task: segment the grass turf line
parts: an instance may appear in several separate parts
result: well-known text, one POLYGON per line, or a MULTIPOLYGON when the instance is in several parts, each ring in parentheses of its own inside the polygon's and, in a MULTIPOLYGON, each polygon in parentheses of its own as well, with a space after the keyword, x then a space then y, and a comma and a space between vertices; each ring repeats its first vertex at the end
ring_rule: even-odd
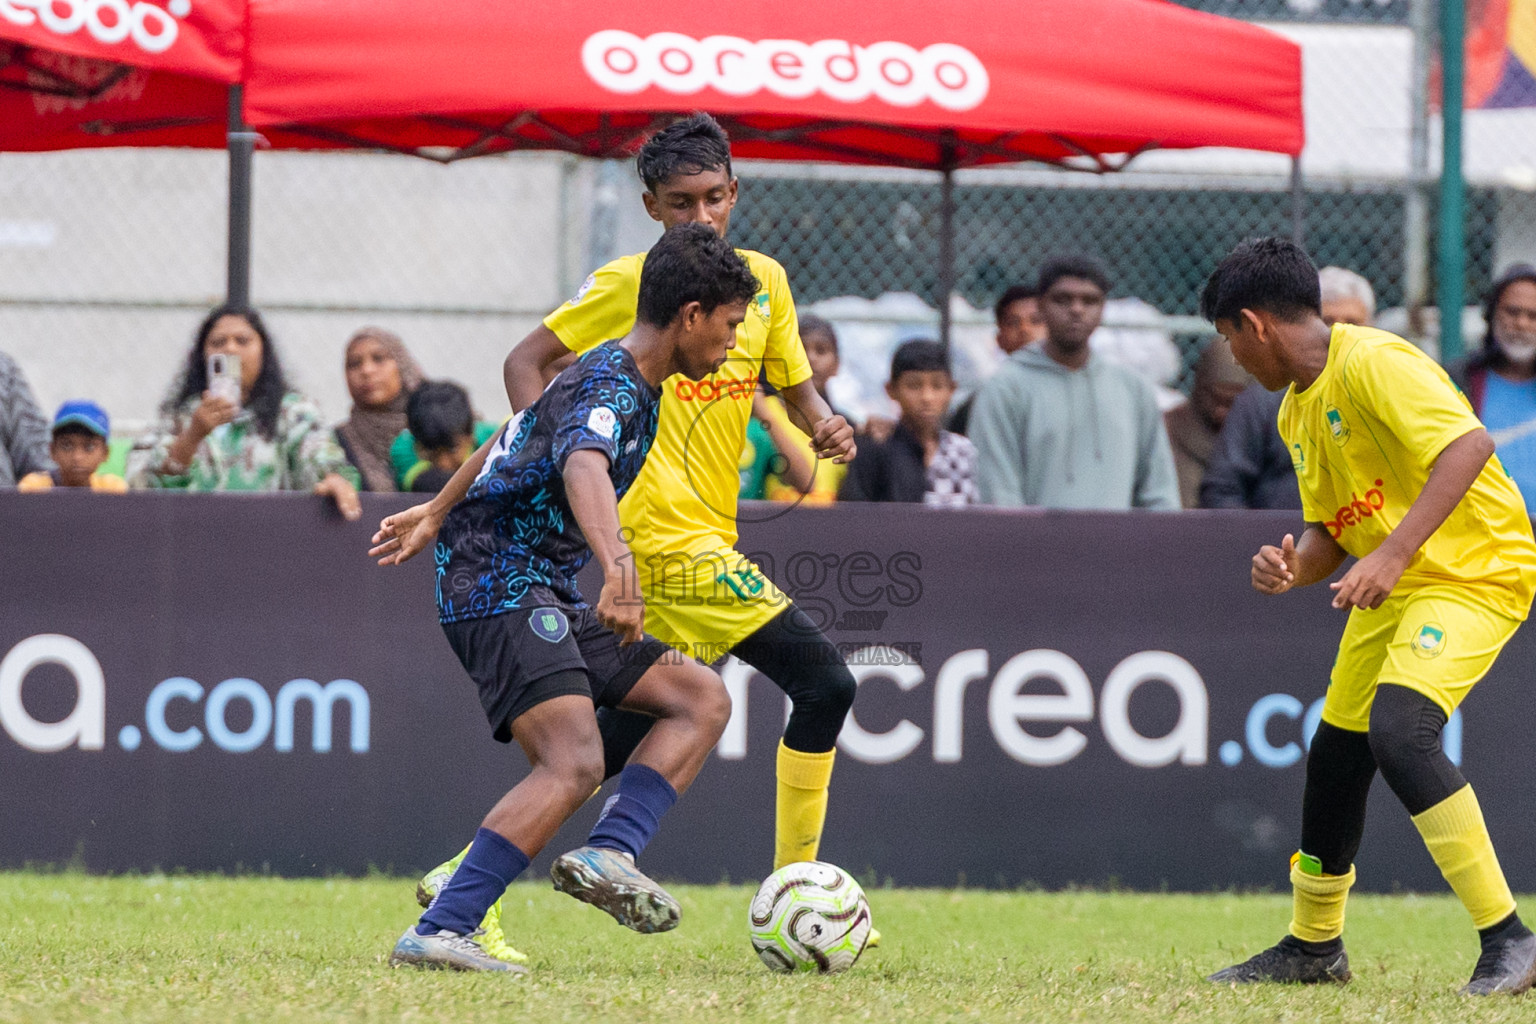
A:
POLYGON ((885 942, 842 977, 775 976, 762 967, 746 942, 747 887, 677 886, 684 924, 665 936, 638 936, 540 883, 514 885, 505 904, 508 937, 530 955, 534 975, 523 980, 388 968, 385 961, 394 940, 415 917, 411 880, 380 878, 313 880, 162 876, 120 877, 0 872, 0 1021, 442 1021, 737 1021, 1117 1021, 1174 1024, 1199 1021, 1527 1021, 1536 1013, 1536 996, 1469 1001, 1454 994, 1470 973, 1478 946, 1465 912, 1452 897, 1352 897, 1348 936, 1356 981, 1345 988, 1216 988, 1200 977, 1268 945, 1282 935, 1291 904, 1287 896, 884 890, 869 893, 885 942))

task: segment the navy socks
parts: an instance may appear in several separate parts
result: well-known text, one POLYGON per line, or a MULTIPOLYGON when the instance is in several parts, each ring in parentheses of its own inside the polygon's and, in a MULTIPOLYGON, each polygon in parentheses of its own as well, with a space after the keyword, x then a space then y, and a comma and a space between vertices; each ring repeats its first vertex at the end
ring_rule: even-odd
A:
POLYGON ((608 802, 587 841, 587 845, 626 853, 636 859, 657 832, 660 819, 677 801, 677 792, 660 773, 645 765, 631 764, 622 770, 617 792, 608 802))
POLYGON ((528 867, 530 859, 521 849, 494 831, 480 828, 459 868, 422 916, 416 928, 418 934, 429 935, 443 930, 460 935, 471 935, 480 925, 487 911, 502 895, 509 884, 528 867))

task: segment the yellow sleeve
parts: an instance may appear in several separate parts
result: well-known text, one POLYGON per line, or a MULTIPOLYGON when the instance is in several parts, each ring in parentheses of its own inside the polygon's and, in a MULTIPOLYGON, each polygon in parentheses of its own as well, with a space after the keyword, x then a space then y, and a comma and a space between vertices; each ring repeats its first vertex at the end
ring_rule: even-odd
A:
POLYGON ((1433 360, 1403 340, 1357 347, 1346 368, 1346 385, 1355 404, 1380 420, 1392 434, 1395 441, 1421 468, 1429 469, 1450 442, 1482 426, 1466 399, 1433 360))
POLYGON ((763 361, 763 373, 774 387, 781 390, 801 383, 811 377, 811 370, 798 327, 798 316, 786 273, 776 261, 759 255, 760 262, 752 268, 759 278, 760 287, 766 291, 769 317, 769 326, 763 361))
POLYGON ((632 328, 636 318, 639 282, 644 253, 615 259, 590 275, 572 298, 546 317, 542 323, 571 351, 581 353, 607 341, 625 336, 632 328))
POLYGON ((1334 514, 1332 510, 1323 506, 1303 481, 1298 476, 1299 492, 1301 501, 1303 520, 1307 523, 1323 523, 1328 521, 1334 514))
POLYGON ((52 479, 48 472, 38 471, 24 475, 16 485, 18 492, 38 492, 51 490, 53 486, 52 479))

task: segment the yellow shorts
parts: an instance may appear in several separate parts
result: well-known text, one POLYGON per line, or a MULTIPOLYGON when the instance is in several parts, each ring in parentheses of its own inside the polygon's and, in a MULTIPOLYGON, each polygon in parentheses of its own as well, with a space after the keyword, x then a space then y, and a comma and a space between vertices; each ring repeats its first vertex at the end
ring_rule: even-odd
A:
POLYGON ((1324 704, 1322 719, 1339 728, 1360 732, 1368 731, 1370 711, 1378 684, 1401 685, 1431 698, 1449 718, 1474 685, 1486 674, 1520 623, 1453 586, 1424 587, 1389 597, 1378 610, 1352 610, 1343 635, 1324 704))
POLYGON ((641 586, 646 601, 645 628, 651 635, 706 663, 712 663, 786 609, 792 601, 747 557, 727 546, 691 554, 635 555, 641 571, 641 586))

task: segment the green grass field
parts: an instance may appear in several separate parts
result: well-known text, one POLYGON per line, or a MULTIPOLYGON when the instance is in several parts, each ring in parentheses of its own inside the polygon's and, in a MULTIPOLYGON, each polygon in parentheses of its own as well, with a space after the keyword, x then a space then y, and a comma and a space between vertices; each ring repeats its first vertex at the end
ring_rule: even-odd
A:
POLYGON ((105 878, 69 873, 0 873, 0 1021, 111 1020, 133 1021, 410 1020, 504 1022, 691 1021, 1141 1021, 1175 1024, 1196 1021, 1514 1021, 1536 1017, 1536 996, 1470 1001, 1454 995, 1476 959, 1476 939, 1463 910, 1451 897, 1354 897, 1348 915, 1354 982, 1344 989, 1221 989, 1201 983, 1201 976, 1278 939, 1288 919, 1289 898, 1275 895, 1165 895, 876 889, 869 896, 886 943, 841 977, 774 976, 761 966, 745 941, 746 887, 677 887, 685 917, 678 931, 654 938, 628 933, 597 911, 537 884, 518 884, 507 897, 508 935, 531 955, 534 974, 525 979, 389 969, 385 959, 397 935, 415 918, 411 881, 385 878, 314 880, 157 876, 105 878))

